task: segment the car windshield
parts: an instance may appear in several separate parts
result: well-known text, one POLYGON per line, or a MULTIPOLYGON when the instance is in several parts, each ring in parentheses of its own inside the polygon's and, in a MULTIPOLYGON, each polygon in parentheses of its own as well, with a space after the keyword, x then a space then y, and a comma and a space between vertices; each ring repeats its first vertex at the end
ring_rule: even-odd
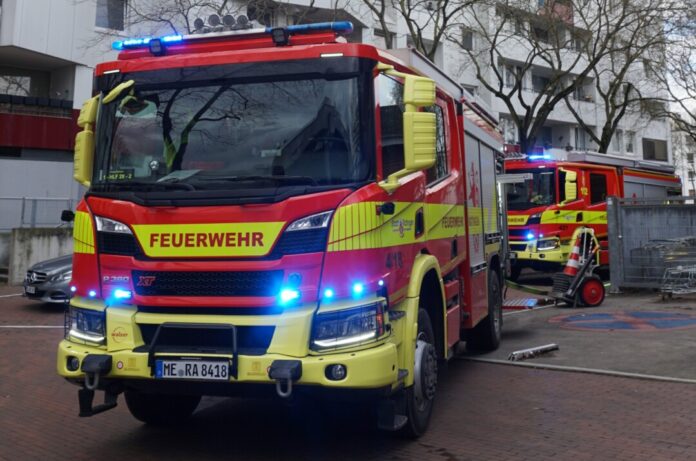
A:
POLYGON ((111 143, 98 150, 102 157, 97 159, 95 183, 120 188, 143 186, 197 189, 228 189, 238 183, 247 188, 290 185, 328 186, 359 182, 368 179, 371 171, 361 139, 360 95, 357 77, 330 79, 319 78, 278 81, 217 81, 151 85, 135 86, 115 101, 104 106, 99 123, 106 123, 111 143))
POLYGON ((525 210, 541 206, 546 206, 556 203, 555 198, 555 169, 549 168, 529 170, 515 170, 515 173, 532 173, 532 179, 527 180, 522 183, 516 183, 509 186, 507 197, 507 206, 509 210, 525 210))

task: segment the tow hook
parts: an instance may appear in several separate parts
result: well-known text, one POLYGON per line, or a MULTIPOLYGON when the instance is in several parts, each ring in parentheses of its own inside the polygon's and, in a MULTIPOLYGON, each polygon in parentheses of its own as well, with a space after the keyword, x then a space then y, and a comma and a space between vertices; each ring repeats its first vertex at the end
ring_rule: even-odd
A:
POLYGON ((276 391, 279 396, 286 399, 292 395, 292 388, 293 382, 299 380, 302 374, 302 363, 298 360, 274 360, 268 370, 268 374, 271 379, 276 381, 276 391))
POLYGON ((81 371, 85 373, 85 380, 84 387, 78 391, 78 396, 80 412, 79 417, 88 417, 112 409, 117 406, 117 399, 119 392, 114 392, 113 389, 105 389, 104 403, 99 405, 93 406, 94 395, 100 384, 100 377, 111 371, 112 357, 108 355, 91 354, 86 356, 81 365, 81 371))

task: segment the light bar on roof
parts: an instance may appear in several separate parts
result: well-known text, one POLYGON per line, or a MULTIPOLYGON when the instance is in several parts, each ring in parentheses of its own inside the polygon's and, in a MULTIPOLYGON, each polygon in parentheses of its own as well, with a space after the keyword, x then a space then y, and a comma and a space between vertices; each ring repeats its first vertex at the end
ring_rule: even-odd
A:
MULTIPOLYGON (((115 50, 121 50, 143 48, 148 46, 151 40, 159 39, 162 44, 171 44, 201 39, 207 39, 215 37, 225 37, 244 36, 264 34, 271 35, 272 31, 278 28, 268 27, 263 28, 258 28, 190 35, 171 35, 160 37, 148 37, 132 38, 121 41, 113 42, 112 47, 115 50)), ((330 31, 347 34, 353 31, 353 24, 349 21, 339 21, 337 22, 328 22, 294 25, 288 26, 284 28, 290 35, 315 32, 326 32, 330 31)))

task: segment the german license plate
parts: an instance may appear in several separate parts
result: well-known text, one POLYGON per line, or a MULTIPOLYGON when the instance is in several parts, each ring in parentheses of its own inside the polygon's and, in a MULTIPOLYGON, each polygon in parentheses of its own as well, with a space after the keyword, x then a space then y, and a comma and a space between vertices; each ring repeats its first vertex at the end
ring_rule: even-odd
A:
POLYGON ((26 286, 25 289, 25 293, 30 294, 35 294, 36 292, 36 287, 32 286, 26 286))
POLYGON ((181 379, 202 380, 225 381, 229 381, 229 370, 230 366, 228 361, 190 360, 156 360, 155 377, 159 379, 181 379))

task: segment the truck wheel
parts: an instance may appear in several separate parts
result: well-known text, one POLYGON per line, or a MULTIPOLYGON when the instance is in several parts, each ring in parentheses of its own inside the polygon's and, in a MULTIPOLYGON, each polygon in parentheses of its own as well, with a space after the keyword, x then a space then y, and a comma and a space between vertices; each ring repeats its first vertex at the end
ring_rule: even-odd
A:
POLYGON ((509 277, 511 281, 516 282, 519 278, 521 274, 522 268, 520 265, 516 264, 512 264, 510 268, 510 273, 509 277))
POLYGON ((133 417, 147 424, 154 425, 170 425, 175 424, 191 416, 197 407, 202 396, 184 395, 148 394, 133 390, 125 390, 125 400, 128 408, 133 417))
POLYGON ((432 412, 437 383, 437 356, 435 346, 435 339, 430 318, 426 310, 420 308, 418 314, 418 335, 416 343, 414 374, 414 385, 404 390, 402 396, 405 400, 407 423, 401 430, 401 434, 410 438, 417 438, 427 430, 432 412))
POLYGON ((469 337, 467 343, 467 347, 473 350, 482 351, 491 351, 497 349, 500 343, 503 320, 502 311, 502 296, 499 278, 495 272, 490 272, 488 279, 488 316, 474 328, 469 337))
POLYGON ((598 306, 603 302, 605 295, 605 289, 600 277, 593 275, 585 279, 582 283, 579 289, 580 300, 585 307, 594 307, 598 306))

